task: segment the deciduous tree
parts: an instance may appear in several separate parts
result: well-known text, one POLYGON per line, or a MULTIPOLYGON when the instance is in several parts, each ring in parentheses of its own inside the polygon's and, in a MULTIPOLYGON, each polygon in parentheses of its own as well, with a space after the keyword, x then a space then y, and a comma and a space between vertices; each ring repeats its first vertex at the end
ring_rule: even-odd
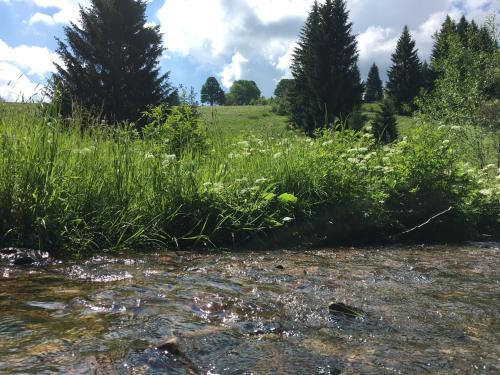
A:
POLYGON ((211 106, 218 105, 223 105, 225 102, 225 93, 221 88, 219 83, 215 77, 209 77, 205 83, 202 87, 201 92, 201 102, 210 104, 211 106))

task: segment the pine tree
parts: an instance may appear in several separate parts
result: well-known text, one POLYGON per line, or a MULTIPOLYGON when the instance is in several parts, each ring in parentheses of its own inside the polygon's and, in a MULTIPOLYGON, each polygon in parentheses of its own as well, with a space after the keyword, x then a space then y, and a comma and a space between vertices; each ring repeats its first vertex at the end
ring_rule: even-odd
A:
POLYGON ((428 91, 432 91, 433 87, 434 77, 434 73, 431 68, 427 61, 424 61, 421 68, 421 83, 423 88, 428 91))
POLYGON ((366 88, 364 100, 365 102, 369 103, 381 100, 383 97, 383 89, 382 80, 380 79, 379 72, 377 65, 374 62, 369 72, 366 84, 366 88))
POLYGON ((375 139, 380 143, 385 144, 390 143, 396 140, 398 136, 397 129, 397 122, 395 116, 395 111, 393 103, 390 99, 385 99, 382 104, 380 110, 377 114, 374 120, 372 125, 372 129, 375 139))
POLYGON ((435 61, 442 56, 447 54, 449 47, 449 42, 448 40, 449 36, 455 34, 457 31, 457 26, 453 20, 448 16, 447 16, 441 27, 440 31, 434 34, 434 43, 431 56, 431 67, 433 67, 435 61))
POLYGON ((225 95, 219 84, 219 83, 215 77, 209 77, 205 83, 202 87, 201 92, 201 102, 210 104, 212 107, 214 104, 223 105, 225 102, 225 95))
POLYGON ((352 32, 352 25, 349 21, 349 14, 346 8, 345 0, 326 0, 322 5, 315 2, 304 26, 299 36, 298 46, 294 52, 291 69, 295 81, 295 85, 291 98, 292 113, 291 118, 296 125, 311 134, 315 129, 328 126, 338 118, 346 119, 355 106, 360 103, 363 90, 357 65, 358 57, 356 39, 352 32))
POLYGON ((468 45, 469 38, 470 34, 470 25, 465 16, 462 16, 459 21, 457 25, 456 31, 463 45, 467 47, 468 45))
POLYGON ((392 65, 388 73, 388 78, 387 89, 390 96, 393 100, 396 108, 400 113, 406 113, 411 112, 414 108, 413 100, 418 95, 421 85, 421 63, 415 47, 415 42, 411 37, 408 27, 406 25, 402 34, 398 41, 395 53, 392 56, 392 65))
POLYGON ((54 89, 63 96, 62 105, 63 112, 70 113, 72 102, 82 106, 87 110, 98 112, 111 121, 136 120, 148 106, 169 102, 174 92, 168 82, 168 74, 160 74, 159 59, 164 51, 159 26, 146 26, 146 14, 147 0, 92 0, 89 8, 80 7, 80 26, 73 23, 64 29, 67 43, 58 40, 58 52, 63 64, 56 64, 57 71, 54 76, 54 89))

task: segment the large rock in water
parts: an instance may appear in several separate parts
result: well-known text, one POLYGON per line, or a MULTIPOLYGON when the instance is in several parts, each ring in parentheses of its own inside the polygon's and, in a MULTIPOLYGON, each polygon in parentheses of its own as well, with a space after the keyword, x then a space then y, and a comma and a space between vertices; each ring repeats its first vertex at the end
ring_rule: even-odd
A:
POLYGON ((46 252, 34 250, 25 249, 9 248, 4 249, 0 249, 0 261, 5 262, 11 265, 20 266, 25 266, 36 265, 45 263, 49 261, 49 254, 46 252))
POLYGON ((365 317, 366 313, 360 309, 349 306, 343 303, 334 303, 330 304, 329 309, 330 314, 336 317, 355 318, 360 318, 365 317))

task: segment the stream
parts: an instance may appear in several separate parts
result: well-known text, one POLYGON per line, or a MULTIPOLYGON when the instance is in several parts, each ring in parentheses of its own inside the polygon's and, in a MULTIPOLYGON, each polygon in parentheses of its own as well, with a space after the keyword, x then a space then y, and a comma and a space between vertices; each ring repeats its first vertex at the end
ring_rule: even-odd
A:
POLYGON ((476 243, 458 247, 436 246, 411 246, 380 248, 343 248, 305 251, 213 252, 196 253, 172 251, 136 256, 100 256, 84 261, 43 261, 40 265, 14 266, 4 258, 0 262, 0 374, 386 374, 455 373, 500 374, 500 244, 476 243), (354 308, 361 313, 350 315, 331 309, 334 303, 354 308))

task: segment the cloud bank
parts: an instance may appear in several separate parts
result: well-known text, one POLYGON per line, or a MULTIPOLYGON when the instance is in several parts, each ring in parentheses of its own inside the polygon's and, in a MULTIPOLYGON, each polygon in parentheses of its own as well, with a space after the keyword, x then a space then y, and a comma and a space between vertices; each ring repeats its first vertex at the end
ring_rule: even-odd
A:
MULTIPOLYGON (((289 66, 298 35, 314 0, 150 0, 150 6, 157 11, 148 21, 160 26, 168 53, 162 63, 169 70, 171 61, 177 61, 176 70, 196 68, 196 72, 182 72, 183 78, 203 74, 216 75, 227 89, 238 79, 254 79, 266 96, 271 95, 278 79, 290 76, 289 66)), ((347 0, 354 32, 357 36, 361 71, 364 77, 373 61, 378 63, 383 79, 390 63, 390 57, 403 26, 408 25, 416 41, 421 58, 428 59, 432 46, 432 36, 439 28, 448 13, 457 20, 462 14, 481 23, 487 15, 500 9, 500 0, 347 0)), ((26 78, 16 82, 28 93, 53 70, 52 61, 58 57, 47 48, 29 43, 13 46, 0 39, 0 62, 2 66, 0 88, 4 89, 6 83, 15 79, 18 72, 26 78)), ((25 21, 25 26, 33 28, 48 27, 60 33, 63 25, 77 21, 79 5, 88 6, 91 0, 0 0, 5 6, 20 6, 27 3, 35 9, 25 21)), ((198 81, 183 83, 197 86, 201 78, 197 76, 198 81)))

